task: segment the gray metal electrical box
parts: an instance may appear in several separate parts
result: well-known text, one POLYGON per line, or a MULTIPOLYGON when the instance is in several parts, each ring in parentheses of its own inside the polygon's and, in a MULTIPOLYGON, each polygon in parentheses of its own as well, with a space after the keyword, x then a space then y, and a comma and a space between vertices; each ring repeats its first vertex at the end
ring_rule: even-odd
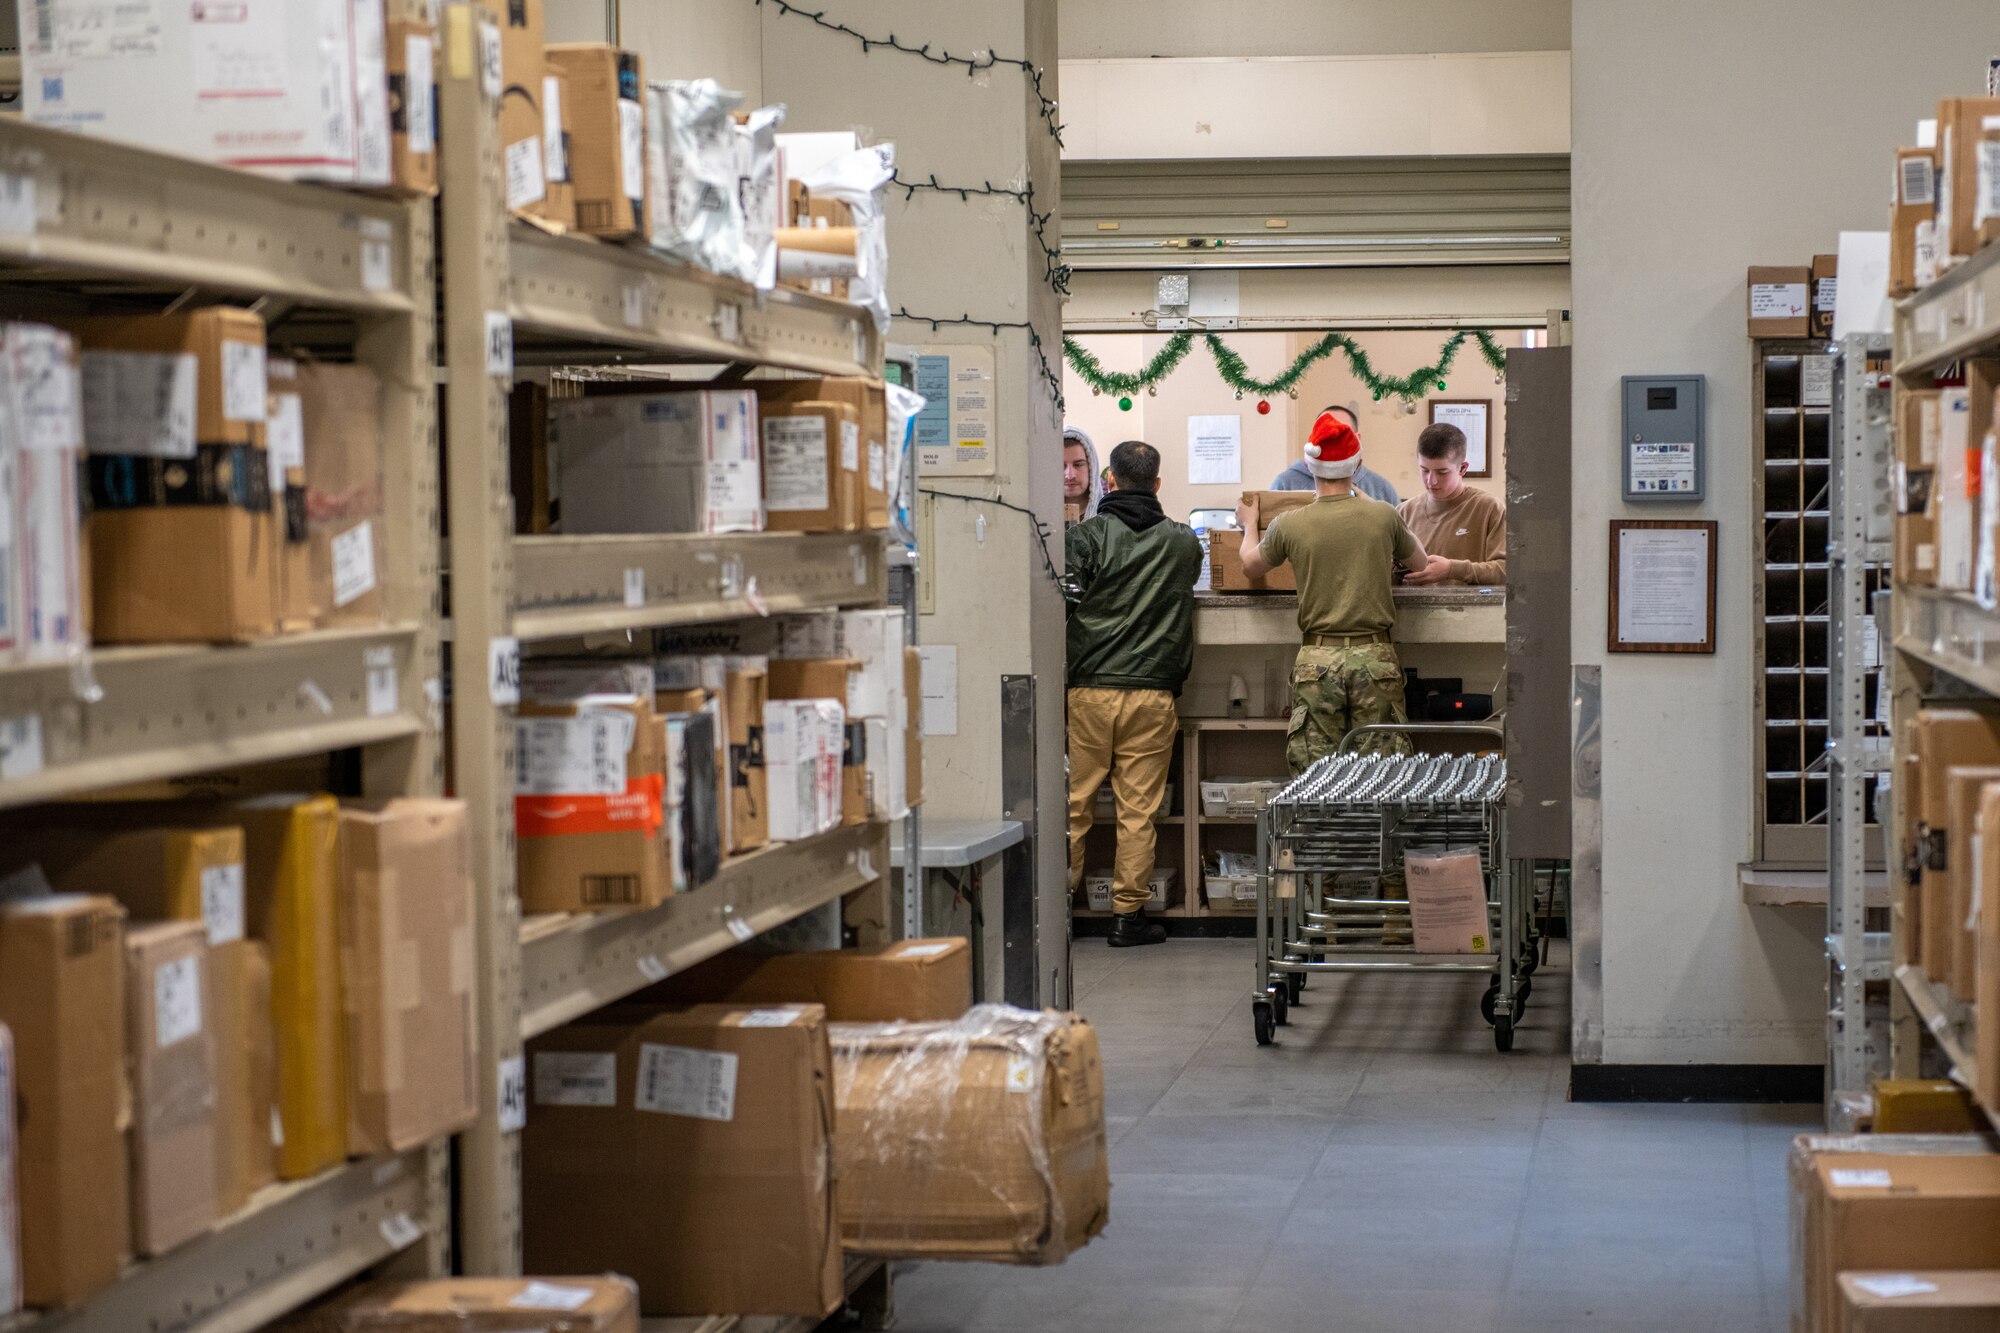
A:
POLYGON ((1697 502, 1703 498, 1705 485, 1704 377, 1700 375, 1675 376, 1627 376, 1622 379, 1623 410, 1621 439, 1623 498, 1629 502, 1697 502))

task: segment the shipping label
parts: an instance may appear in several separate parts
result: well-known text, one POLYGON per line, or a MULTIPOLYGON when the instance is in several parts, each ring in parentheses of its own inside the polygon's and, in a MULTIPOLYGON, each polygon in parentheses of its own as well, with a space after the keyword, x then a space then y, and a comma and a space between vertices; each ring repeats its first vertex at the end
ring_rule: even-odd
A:
POLYGON ((762 422, 764 442, 764 488, 767 507, 773 512, 820 511, 830 506, 828 479, 828 441, 825 419, 818 417, 772 417, 762 422))
POLYGON ((536 1052, 534 1056, 534 1100, 536 1105, 615 1107, 617 1088, 616 1054, 612 1052, 536 1052))
POLYGON ((733 1120, 739 1057, 735 1054, 643 1042, 641 1048, 634 1100, 638 1110, 725 1122, 733 1120))
POLYGON ((526 717, 516 719, 517 795, 623 795, 627 788, 627 762, 636 734, 636 720, 629 712, 594 708, 574 717, 526 717))
POLYGON ((511 209, 520 209, 543 199, 547 193, 542 160, 542 140, 530 137, 505 146, 504 155, 506 205, 511 209))
POLYGON ((363 521, 347 531, 336 536, 331 540, 332 588, 333 601, 336 607, 346 606, 377 587, 372 528, 371 522, 363 521))
POLYGON ((17 323, 8 333, 15 393, 14 405, 19 417, 18 447, 32 451, 72 450, 83 446, 83 423, 78 376, 71 355, 72 342, 65 334, 50 328, 17 323))
POLYGON ((199 1034, 202 1026, 200 956, 189 955, 161 965, 154 971, 154 994, 157 1047, 162 1050, 199 1034))
POLYGON ((195 355, 113 351, 85 352, 82 361, 85 432, 93 455, 130 455, 176 459, 195 457, 198 366, 195 355))
POLYGON ((245 939, 245 869, 241 862, 204 868, 200 876, 201 905, 209 946, 214 947, 245 939))

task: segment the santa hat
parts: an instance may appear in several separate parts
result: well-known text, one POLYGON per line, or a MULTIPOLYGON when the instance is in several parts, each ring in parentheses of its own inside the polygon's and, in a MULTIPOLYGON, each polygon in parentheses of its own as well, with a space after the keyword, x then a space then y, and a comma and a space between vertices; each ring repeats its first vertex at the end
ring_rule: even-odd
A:
POLYGON ((1331 480, 1351 478, 1361 463, 1359 437, 1348 424, 1330 412, 1323 412, 1315 422, 1304 452, 1308 469, 1317 478, 1331 480))

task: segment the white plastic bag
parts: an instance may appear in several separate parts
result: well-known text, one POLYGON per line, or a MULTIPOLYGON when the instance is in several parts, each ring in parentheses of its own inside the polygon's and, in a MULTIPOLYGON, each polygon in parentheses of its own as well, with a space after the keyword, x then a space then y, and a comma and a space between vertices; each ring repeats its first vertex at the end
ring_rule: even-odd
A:
POLYGON ((737 197, 739 162, 737 127, 731 114, 743 95, 723 89, 712 78, 689 81, 649 82, 647 91, 648 143, 648 189, 653 201, 650 242, 654 248, 711 272, 735 276, 743 265, 743 215, 737 197))
POLYGON ((914 419, 926 408, 928 400, 912 390, 897 384, 889 384, 885 386, 888 447, 888 484, 892 533, 905 543, 914 544, 916 540, 912 518, 913 496, 908 493, 908 455, 912 441, 914 419))
POLYGON ((785 189, 776 139, 787 109, 782 103, 752 111, 746 124, 735 126, 739 163, 737 201, 743 213, 742 250, 736 275, 765 291, 774 288, 777 279, 778 251, 775 232, 784 223, 785 189))
POLYGON ((870 146, 835 158, 800 178, 813 197, 836 200, 849 205, 859 234, 859 275, 850 280, 849 299, 869 309, 879 331, 886 334, 890 324, 887 284, 886 218, 883 206, 884 191, 895 171, 895 145, 891 143, 870 146))

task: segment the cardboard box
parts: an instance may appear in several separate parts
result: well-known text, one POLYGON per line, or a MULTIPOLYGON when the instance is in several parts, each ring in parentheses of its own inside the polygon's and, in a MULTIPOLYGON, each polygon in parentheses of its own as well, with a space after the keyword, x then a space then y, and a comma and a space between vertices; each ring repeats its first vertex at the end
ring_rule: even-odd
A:
POLYGON ((1992 1333, 2000 1328, 2000 1271, 1988 1270, 1933 1270, 1841 1273, 1838 1278, 1841 1301, 1839 1333, 1992 1333))
POLYGON ((904 774, 905 798, 908 806, 915 807, 923 802, 923 779, 922 745, 924 732, 922 718, 922 660, 920 650, 913 646, 904 648, 904 695, 908 709, 904 730, 905 759, 904 774))
POLYGON ((846 713, 856 712, 856 694, 862 665, 858 660, 842 658, 812 659, 774 657, 768 663, 768 698, 776 700, 828 699, 839 704, 846 713))
POLYGON ((666 809, 673 891, 690 891, 711 881, 719 870, 722 840, 719 813, 726 771, 718 756, 719 706, 710 705, 699 711, 669 715, 666 719, 668 794, 666 809))
POLYGON ((569 112, 569 78, 565 71, 553 64, 547 64, 543 82, 544 160, 546 195, 542 208, 543 220, 566 229, 574 229, 577 224, 575 181, 569 163, 574 141, 569 112))
POLYGON ((1817 338, 1831 338, 1837 298, 1838 268, 1838 256, 1833 254, 1814 255, 1810 265, 1810 308, 1808 314, 1809 336, 1817 338))
POLYGON ((1936 213, 1937 185, 1937 152, 1935 148, 1906 148, 1897 149, 1890 215, 1890 261, 1889 294, 1898 298, 1912 294, 1918 287, 1916 275, 1917 227, 1922 223, 1933 221, 1936 213))
POLYGON ((962 1017, 971 1003, 971 950, 963 937, 901 941, 883 946, 795 953, 760 954, 741 949, 725 952, 640 993, 638 999, 649 1004, 724 1002, 738 1005, 812 1003, 823 1006, 829 1021, 842 1023, 949 1022, 962 1017))
POLYGON ((548 432, 557 467, 563 531, 570 534, 631 533, 737 533, 762 531, 764 523, 756 393, 726 389, 590 396, 549 402, 548 432))
POLYGON ((78 475, 84 444, 77 350, 71 335, 45 324, 0 324, 0 394, 14 409, 0 416, 0 662, 59 660, 80 652, 87 643, 87 562, 84 555, 78 475))
POLYGON ((515 800, 519 890, 527 912, 589 911, 648 908, 665 900, 672 890, 664 808, 667 767, 666 725, 645 699, 608 699, 581 704, 522 705, 516 716, 517 775, 515 800))
POLYGON ((856 412, 849 404, 829 401, 788 402, 766 399, 760 403, 763 481, 768 531, 854 531, 860 524, 860 429, 856 412))
POLYGON ((276 562, 275 612, 279 630, 288 634, 312 629, 321 613, 315 601, 307 488, 304 414, 298 379, 298 361, 283 357, 267 357, 268 415, 265 452, 269 463, 274 525, 280 546, 276 562))
POLYGON ((601 43, 557 43, 546 48, 547 62, 564 76, 565 118, 574 131, 566 146, 571 150, 568 168, 574 183, 577 228, 587 234, 622 239, 647 233, 646 192, 645 80, 640 55, 601 43))
POLYGON ((842 773, 844 711, 838 700, 822 697, 796 699, 771 698, 765 708, 765 752, 769 797, 769 836, 772 841, 793 841, 824 832, 841 823, 843 790, 842 773))
POLYGON ((271 1044, 268 961, 260 945, 246 937, 245 840, 241 827, 128 827, 145 809, 71 807, 5 830, 6 854, 0 856, 0 874, 30 863, 39 864, 55 889, 73 893, 105 893, 118 897, 133 921, 194 921, 205 926, 208 1016, 204 1023, 213 1031, 215 1058, 216 1201, 218 1214, 232 1213, 275 1177, 271 1125, 272 1106, 268 1069, 258 1069, 258 1052, 268 1052, 271 1044))
POLYGON ((339 960, 337 866, 338 806, 332 797, 283 794, 249 799, 223 808, 245 833, 247 928, 269 951, 278 1115, 273 1131, 281 1180, 304 1179, 345 1160, 348 1154, 348 1061, 339 960))
POLYGON ((1908 794, 1919 823, 1916 831, 1922 851, 1919 892, 1921 931, 1918 959, 1933 981, 1946 982, 1952 945, 1951 884, 1949 876, 1952 804, 1948 776, 1951 768, 2000 767, 2000 719, 1964 708, 1925 708, 1917 714, 1915 785, 1908 794))
POLYGON ((1969 591, 1973 585, 1977 536, 1977 490, 1980 476, 1979 441, 1970 437, 1971 403, 1966 388, 1954 387, 1940 390, 1938 445, 1939 466, 1935 486, 1937 512, 1938 570, 1936 585, 1947 590, 1969 591))
POLYGON ((1987 147, 2000 141, 2000 98, 1945 98, 1938 105, 1938 204, 1936 224, 1941 267, 1966 259, 2000 236, 2000 148, 1987 147))
POLYGON ((769 842, 768 778, 764 746, 764 708, 769 699, 767 667, 758 659, 740 659, 726 670, 723 698, 728 760, 729 804, 729 849, 736 854, 746 852, 769 842))
POLYGON ((126 1091, 123 911, 112 898, 59 894, 0 903, 0 1019, 13 1033, 19 1140, 18 1178, 23 1298, 27 1305, 57 1307, 74 1304, 115 1280, 130 1251, 131 1225, 125 1133, 130 1109, 126 1091))
MULTIPOLYGON (((1987 906, 2000 903, 2000 893, 2000 855, 1984 854, 1979 858, 1980 906, 1975 932, 1974 1009, 1975 1092, 1985 1106, 2000 1106, 2000 906, 1987 906)), ((1989 787, 1983 796, 1980 814, 1982 848, 1997 845, 1986 838, 2000 838, 2000 792, 1989 787)))
MULTIPOLYGON (((1947 1079, 1889 1079, 1876 1079, 1871 1090, 1875 1105, 1873 1125, 1875 1134, 1941 1134, 1978 1132, 1984 1127, 1981 1114, 1964 1088, 1947 1079)), ((2000 793, 1995 793, 1993 799, 2000 800, 2000 793)))
POLYGON ((386 521, 381 384, 374 371, 360 364, 300 363, 298 377, 303 417, 308 526, 318 624, 324 628, 381 624, 386 612, 384 549, 386 521))
POLYGON ((1807 266, 1752 266, 1747 270, 1748 337, 1804 338, 1810 335, 1809 294, 1812 273, 1807 266))
POLYGON ((1293 567, 1289 562, 1274 569, 1261 578, 1250 579, 1243 572, 1241 560, 1242 534, 1234 530, 1214 530, 1209 533, 1208 549, 1210 589, 1217 592, 1230 591, 1296 591, 1296 580, 1293 567))
POLYGON ((339 816, 339 874, 341 953, 352 1088, 350 1098, 349 1151, 360 1154, 402 1151, 471 1123, 478 1110, 478 1044, 474 989, 475 967, 470 837, 462 801, 403 799, 343 806, 339 816))
POLYGON ((834 1080, 823 1012, 816 1004, 760 1009, 706 1005, 676 1011, 608 1010, 550 1033, 529 1044, 530 1105, 521 1148, 524 1262, 535 1271, 617 1270, 637 1280, 646 1315, 699 1316, 723 1310, 749 1315, 825 1316, 844 1299, 843 1264, 831 1172, 834 1080))
POLYGON ((143 1257, 160 1254, 207 1230, 217 1218, 214 1035, 205 961, 207 936, 200 922, 180 921, 134 925, 125 934, 128 1062, 132 1080, 133 1118, 130 1136, 132 1229, 135 1252, 143 1257))
POLYGON ((548 219, 550 213, 544 157, 546 125, 543 103, 548 64, 545 54, 545 22, 543 0, 483 0, 486 17, 500 29, 501 95, 499 102, 499 147, 502 163, 503 198, 507 207, 517 214, 548 219))
POLYGON ((20 1229, 17 1174, 18 1142, 14 1117, 14 1107, 19 1093, 11 1034, 4 1023, 0 1023, 0 1316, 15 1313, 22 1308, 20 1229))
POLYGON ((230 5, 129 6, 110 19, 95 0, 46 0, 22 34, 24 110, 29 121, 283 177, 375 186, 390 183, 388 85, 382 0, 240 0, 230 5))
POLYGON ((318 1306, 273 1324, 274 1333, 639 1333, 637 1287, 628 1279, 613 1275, 585 1277, 454 1278, 412 1282, 378 1282, 351 1288, 318 1306))
POLYGON ((2000 766, 1956 766, 1946 770, 1947 838, 1944 897, 1936 904, 1942 909, 1939 930, 1926 942, 1925 969, 1932 978, 1944 981, 1956 997, 1973 998, 1977 935, 1966 926, 1975 905, 1981 862, 1980 822, 1985 788, 1990 784, 2000 784, 2000 766))
POLYGON ((1897 399, 1894 571, 1898 581, 1921 586, 1934 586, 1937 574, 1937 489, 1940 395, 1937 390, 1903 390, 1897 399))
POLYGON ((1819 1153, 1804 1164, 1794 1163, 1794 1189, 1806 1193, 1800 1299, 1795 1299, 1794 1328, 1829 1329, 1837 1328, 1841 1301, 1838 1274, 1851 1271, 1925 1268, 1978 1269, 2000 1267, 2000 1155, 1907 1155, 1860 1153, 1819 1153))
POLYGON ((265 441, 268 389, 263 319, 251 311, 214 306, 188 315, 88 318, 71 326, 83 349, 83 399, 91 494, 90 549, 94 638, 103 643, 248 640, 276 632, 277 538, 265 441))
POLYGON ((977 1006, 954 1024, 841 1025, 832 1029, 837 1087, 836 1157, 842 1241, 849 1254, 874 1257, 1046 1264, 1059 1262, 1102 1230, 1107 1218, 1109 1187, 1101 1064, 1095 1030, 1075 1015, 977 1006))
POLYGON ((906 619, 901 609, 871 609, 809 613, 783 617, 777 622, 778 637, 773 656, 781 659, 850 658, 858 668, 849 681, 847 702, 850 714, 866 717, 893 718, 895 697, 901 690, 901 652, 905 645, 906 619))
POLYGON ((390 185, 399 193, 429 197, 437 192, 437 101, 435 71, 436 27, 431 21, 394 20, 387 24, 388 109, 390 132, 390 185))
POLYGON ((682 891, 693 868, 688 849, 696 845, 712 809, 717 859, 729 849, 732 802, 727 722, 724 716, 725 659, 718 656, 695 659, 663 659, 655 663, 653 707, 669 719, 668 826, 675 839, 673 864, 676 869, 676 891, 682 891), (691 810, 687 800, 687 784, 694 780, 685 750, 687 737, 674 729, 672 715, 700 713, 708 718, 714 742, 711 757, 714 796, 707 809, 691 810), (686 676, 692 668, 693 677, 680 687, 673 683, 674 678, 686 676))
POLYGON ((851 376, 769 381, 758 384, 761 401, 787 407, 812 402, 843 402, 854 409, 860 434, 859 494, 855 511, 860 529, 871 530, 889 526, 890 457, 885 382, 851 376))

